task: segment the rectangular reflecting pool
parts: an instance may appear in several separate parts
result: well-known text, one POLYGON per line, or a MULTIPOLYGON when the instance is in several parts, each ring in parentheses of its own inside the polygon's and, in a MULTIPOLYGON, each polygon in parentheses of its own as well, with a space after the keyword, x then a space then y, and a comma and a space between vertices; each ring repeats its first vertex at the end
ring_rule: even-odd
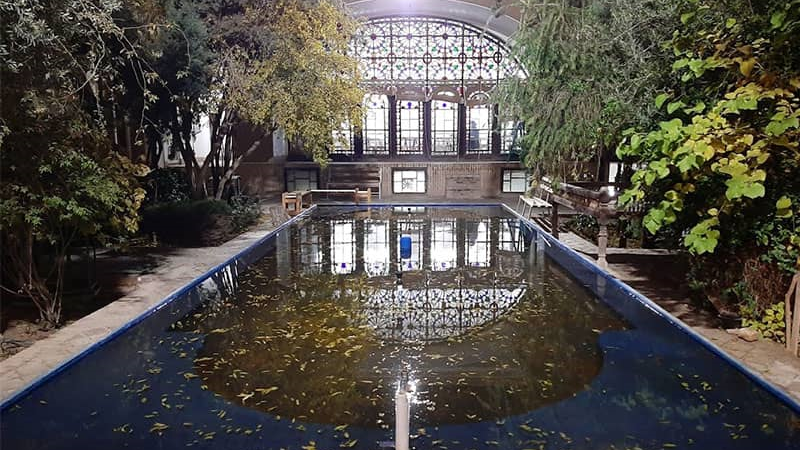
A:
POLYGON ((686 449, 755 450, 800 449, 800 406, 744 372, 642 298, 502 206, 436 207, 387 206, 383 207, 318 207, 182 290, 123 331, 2 405, 0 445, 3 449, 165 449, 188 448, 332 450, 342 448, 377 449, 395 446, 398 398, 408 400, 410 415, 398 421, 408 427, 411 449, 686 449))

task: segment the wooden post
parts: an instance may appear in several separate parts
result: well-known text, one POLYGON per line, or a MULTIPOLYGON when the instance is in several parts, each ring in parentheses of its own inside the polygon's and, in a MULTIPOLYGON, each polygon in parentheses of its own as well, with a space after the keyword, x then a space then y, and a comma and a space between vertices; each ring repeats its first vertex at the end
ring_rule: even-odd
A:
POLYGON ((559 220, 558 207, 558 203, 552 201, 551 216, 551 235, 557 239, 559 238, 558 224, 559 220))
POLYGON ((785 297, 785 319, 786 325, 785 336, 787 349, 794 355, 798 356, 798 346, 800 346, 800 273, 796 273, 793 277, 785 297), (792 306, 792 296, 794 293, 794 303, 792 306))

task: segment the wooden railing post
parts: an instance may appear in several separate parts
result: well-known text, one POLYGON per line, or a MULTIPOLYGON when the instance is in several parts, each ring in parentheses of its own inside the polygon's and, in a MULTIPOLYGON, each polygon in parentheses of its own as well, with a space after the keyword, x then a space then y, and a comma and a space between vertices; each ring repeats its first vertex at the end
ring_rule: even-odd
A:
POLYGON ((795 356, 798 356, 798 352, 800 345, 800 273, 796 273, 793 277, 785 297, 785 319, 786 325, 785 336, 787 349, 795 356), (792 302, 792 296, 794 296, 794 302, 792 302))
POLYGON ((558 211, 559 207, 558 203, 553 202, 551 210, 551 234, 554 238, 559 239, 559 233, 558 229, 559 225, 559 215, 558 211))

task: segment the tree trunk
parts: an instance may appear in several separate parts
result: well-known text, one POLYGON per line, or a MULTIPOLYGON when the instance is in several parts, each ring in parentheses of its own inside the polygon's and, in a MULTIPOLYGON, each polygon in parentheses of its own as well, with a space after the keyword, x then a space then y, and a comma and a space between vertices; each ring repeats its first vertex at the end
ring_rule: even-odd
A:
POLYGON ((265 131, 253 142, 247 150, 236 158, 220 180, 220 184, 216 196, 217 199, 221 199, 226 186, 244 159, 253 153, 260 145, 264 137, 268 136, 270 133, 265 131))

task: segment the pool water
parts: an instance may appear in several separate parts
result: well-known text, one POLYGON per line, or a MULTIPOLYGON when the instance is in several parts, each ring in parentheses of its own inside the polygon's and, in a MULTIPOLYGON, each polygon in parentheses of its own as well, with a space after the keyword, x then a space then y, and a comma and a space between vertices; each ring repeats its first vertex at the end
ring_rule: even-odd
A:
POLYGON ((615 284, 608 282, 501 207, 355 208, 330 206, 287 228, 262 245, 264 255, 244 270, 243 264, 232 264, 2 411, 0 443, 4 449, 116 448, 375 449, 390 446, 395 436, 395 394, 401 385, 409 389, 411 446, 418 449, 662 449, 800 449, 800 415, 615 284), (400 239, 411 237, 411 252, 401 256, 400 239))

